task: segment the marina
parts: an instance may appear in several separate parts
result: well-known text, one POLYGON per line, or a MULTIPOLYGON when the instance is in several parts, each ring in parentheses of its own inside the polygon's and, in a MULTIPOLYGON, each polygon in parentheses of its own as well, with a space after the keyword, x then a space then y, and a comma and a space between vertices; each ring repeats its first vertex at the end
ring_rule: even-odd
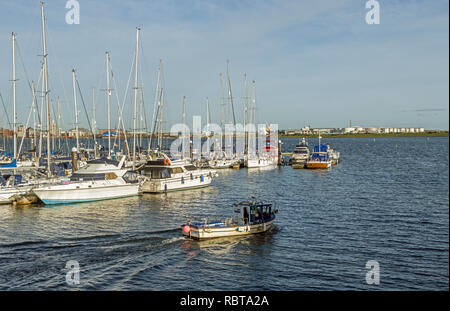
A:
MULTIPOLYGON (((371 288, 364 280, 366 261, 377 258, 385 271, 379 288, 383 290, 433 290, 445 288, 448 283, 448 163, 439 159, 448 158, 448 138, 397 138, 380 139, 340 138, 326 140, 344 155, 341 163, 328 171, 296 170, 288 166, 267 170, 223 170, 209 187, 157 195, 147 194, 119 199, 67 205, 32 205, 20 207, 5 205, 0 207, 0 255, 2 262, 0 289, 24 290, 67 289, 61 269, 68 260, 77 260, 82 268, 80 289, 91 290, 265 290, 330 290, 338 288, 348 290, 367 290, 371 288), (212 218, 233 214, 233 203, 247 200, 252 196, 267 202, 276 201, 279 211, 271 229, 262 234, 197 241, 182 236, 181 227, 192 214, 212 218), (264 282, 258 281, 264 273, 264 282)), ((299 139, 282 139, 285 150, 293 150, 299 139)), ((317 145, 317 138, 309 141, 310 145, 317 145)))

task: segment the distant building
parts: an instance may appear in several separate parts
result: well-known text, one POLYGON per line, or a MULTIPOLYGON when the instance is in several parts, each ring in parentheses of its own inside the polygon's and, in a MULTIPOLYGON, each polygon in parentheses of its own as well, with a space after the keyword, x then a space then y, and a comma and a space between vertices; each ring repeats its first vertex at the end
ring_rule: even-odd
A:
POLYGON ((0 128, 2 136, 7 137, 13 137, 13 131, 9 129, 6 129, 2 128, 1 130, 0 128))
POLYGON ((25 134, 25 126, 23 125, 19 125, 17 128, 17 137, 23 137, 25 134))
POLYGON ((380 129, 375 127, 368 127, 370 128, 366 128, 365 131, 367 133, 373 134, 381 132, 380 131, 380 129))
MULTIPOLYGON (((80 128, 78 129, 79 137, 88 137, 92 135, 92 134, 88 129, 82 128, 80 128)), ((77 133, 76 134, 76 129, 70 129, 68 132, 68 137, 72 138, 76 137, 77 133)))

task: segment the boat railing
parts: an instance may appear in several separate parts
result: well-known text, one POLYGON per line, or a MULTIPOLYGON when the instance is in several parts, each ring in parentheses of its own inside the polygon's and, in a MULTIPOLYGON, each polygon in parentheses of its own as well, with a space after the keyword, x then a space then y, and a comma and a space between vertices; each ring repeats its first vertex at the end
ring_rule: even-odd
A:
POLYGON ((179 184, 180 182, 192 180, 197 179, 201 179, 201 175, 203 178, 208 177, 213 177, 215 172, 211 170, 207 171, 209 172, 190 173, 190 174, 179 177, 172 177, 162 178, 158 179, 148 178, 149 181, 160 181, 165 183, 166 184, 179 184))
POLYGON ((189 216, 186 224, 201 228, 205 228, 219 226, 229 226, 237 224, 236 218, 234 217, 230 217, 216 216, 213 215, 205 217, 197 216, 189 216))

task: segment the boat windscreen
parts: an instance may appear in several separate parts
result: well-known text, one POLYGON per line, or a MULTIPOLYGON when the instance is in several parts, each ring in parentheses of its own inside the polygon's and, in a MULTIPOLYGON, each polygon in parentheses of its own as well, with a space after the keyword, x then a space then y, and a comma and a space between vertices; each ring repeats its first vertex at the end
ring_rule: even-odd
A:
POLYGON ((91 164, 111 164, 117 166, 118 166, 119 162, 105 158, 101 158, 101 159, 90 160, 86 163, 91 164))
POLYGON ((74 173, 70 178, 71 181, 81 181, 100 180, 104 180, 106 176, 105 177, 105 173, 86 174, 80 174, 74 173))
POLYGON ((189 171, 194 171, 199 169, 194 165, 187 165, 186 164, 185 169, 189 171))
POLYGON ((166 167, 156 167, 152 168, 145 168, 144 172, 145 174, 146 175, 151 177, 151 179, 159 179, 170 178, 170 172, 168 168, 166 167))

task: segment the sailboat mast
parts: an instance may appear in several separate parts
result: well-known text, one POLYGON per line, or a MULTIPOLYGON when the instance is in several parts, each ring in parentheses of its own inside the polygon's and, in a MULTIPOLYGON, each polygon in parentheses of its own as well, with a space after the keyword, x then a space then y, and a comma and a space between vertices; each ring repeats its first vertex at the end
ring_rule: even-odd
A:
POLYGON ((42 154, 42 148, 43 128, 43 117, 44 97, 46 97, 42 94, 44 94, 44 70, 42 70, 42 74, 41 93, 41 104, 40 109, 39 128, 39 159, 41 158, 42 154))
POLYGON ((245 72, 244 74, 244 120, 243 124, 244 130, 244 153, 246 152, 247 148, 247 129, 246 131, 248 106, 247 99, 248 99, 247 94, 247 76, 245 72))
POLYGON ((15 57, 15 34, 13 31, 12 36, 12 71, 13 77, 12 75, 13 95, 13 145, 14 143, 13 150, 13 155, 15 159, 17 156, 17 125, 16 104, 16 78, 15 57))
POLYGON ((182 124, 186 125, 186 96, 183 96, 183 100, 182 115, 182 124))
POLYGON ((36 150, 35 146, 36 142, 36 108, 35 104, 36 98, 36 93, 34 83, 34 81, 33 80, 31 84, 32 86, 32 95, 33 115, 33 130, 32 135, 30 135, 31 142, 30 143, 30 149, 33 150, 33 159, 36 155, 36 150))
POLYGON ((150 151, 152 145, 153 135, 154 137, 157 121, 157 112, 159 108, 159 104, 158 100, 160 97, 160 92, 159 92, 161 81, 161 80, 162 60, 160 59, 158 70, 157 82, 155 94, 154 102, 153 119, 152 117, 153 126, 153 130, 151 134, 148 149, 150 151))
POLYGON ((75 122, 76 140, 76 146, 78 153, 79 151, 79 136, 78 117, 77 101, 76 90, 76 82, 75 69, 72 70, 73 86, 73 90, 74 104, 75 118, 75 122))
POLYGON ((211 123, 210 117, 209 102, 208 97, 206 97, 206 115, 207 113, 206 118, 206 124, 209 128, 210 121, 211 123))
POLYGON ((45 97, 47 114, 47 176, 50 177, 52 176, 50 168, 51 166, 50 159, 51 161, 50 132, 50 104, 48 86, 48 78, 47 57, 46 40, 45 31, 45 27, 44 6, 44 2, 40 2, 41 6, 42 31, 43 52, 44 68, 45 93, 45 97))
POLYGON ((139 89, 140 99, 140 108, 139 129, 139 141, 138 145, 139 149, 139 151, 142 145, 142 138, 144 127, 144 115, 145 117, 143 102, 143 90, 142 85, 139 89))
POLYGON ((57 99, 57 103, 58 119, 58 149, 60 153, 61 151, 61 118, 60 103, 60 99, 58 95, 57 99))
MULTIPOLYGON (((255 113, 256 105, 256 95, 255 82, 253 79, 252 84, 252 92, 250 117, 250 121, 255 131, 255 140, 256 138, 257 134, 256 119, 255 113)), ((253 147, 256 151, 256 141, 255 141, 255 145, 251 147, 253 147)), ((248 140, 250 140, 250 137, 248 137, 248 140)), ((249 141, 248 144, 250 143, 249 141)))
POLYGON ((223 131, 225 122, 224 120, 225 118, 225 112, 224 105, 225 107, 224 99, 224 95, 223 80, 223 76, 221 72, 220 75, 220 79, 221 97, 221 104, 220 111, 221 127, 223 131))
POLYGON ((162 118, 163 114, 164 98, 163 88, 161 88, 161 98, 159 110, 158 130, 158 149, 161 150, 162 150, 162 135, 163 127, 162 122, 163 122, 162 118))
POLYGON ((252 81, 252 110, 251 121, 254 125, 256 122, 256 90, 255 81, 252 81))
POLYGON ((133 169, 137 168, 136 167, 136 129, 137 109, 138 87, 138 56, 139 48, 138 50, 140 28, 138 26, 136 34, 136 42, 135 63, 135 72, 134 93, 134 106, 133 127, 133 169))
MULTIPOLYGON (((228 111, 230 115, 230 108, 231 106, 231 111, 233 118, 233 125, 237 124, 236 123, 235 115, 234 110, 233 100, 231 87, 231 83, 229 71, 229 62, 227 59, 227 72, 228 90, 228 102, 229 104, 228 111)), ((229 122, 231 122, 231 117, 229 114, 229 122)))
MULTIPOLYGON (((107 107, 108 137, 108 158, 111 158, 111 129, 110 110, 110 97, 111 95, 109 75, 109 63, 110 59, 109 56, 109 52, 106 52, 106 69, 107 95, 107 107)), ((120 134, 119 136, 119 142, 120 140, 120 134)))
POLYGON ((97 149, 96 132, 96 116, 95 111, 96 113, 95 100, 95 88, 92 88, 92 96, 93 114, 92 127, 94 143, 94 158, 97 158, 97 149))

